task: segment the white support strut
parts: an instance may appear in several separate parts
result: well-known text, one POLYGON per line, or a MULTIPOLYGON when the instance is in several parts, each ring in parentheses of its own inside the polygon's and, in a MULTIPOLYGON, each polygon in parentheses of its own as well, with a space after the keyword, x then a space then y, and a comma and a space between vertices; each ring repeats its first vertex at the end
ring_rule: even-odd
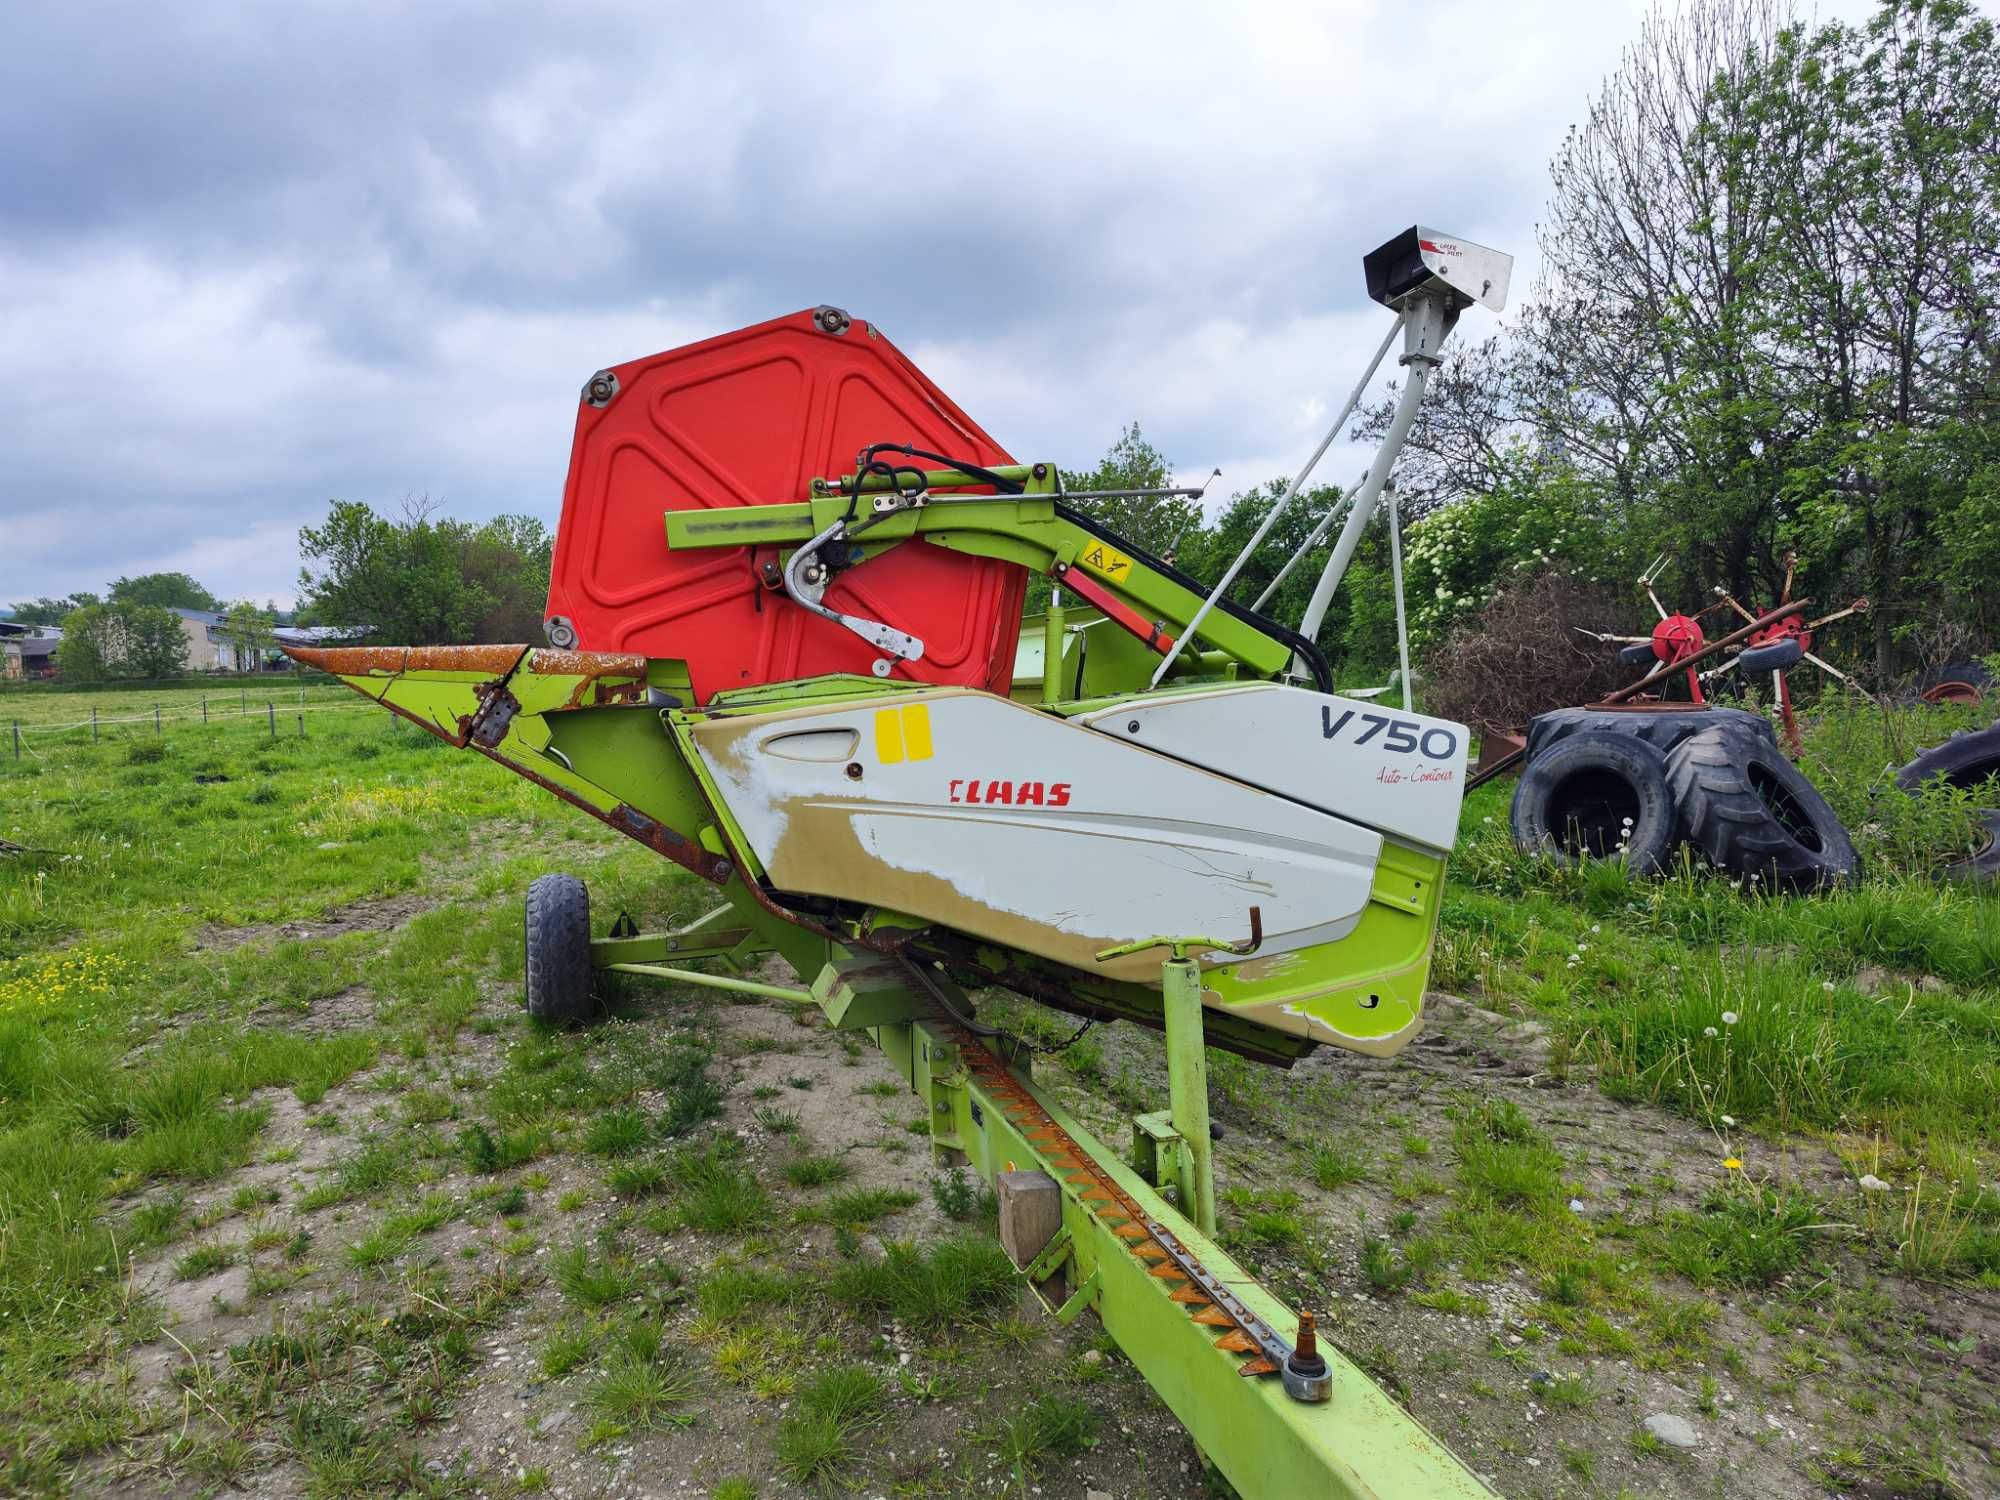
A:
POLYGON ((1389 427, 1304 614, 1298 630, 1309 640, 1314 639, 1357 547, 1362 532, 1373 513, 1389 475, 1413 425, 1432 369, 1439 361, 1437 351, 1455 319, 1442 295, 1414 295, 1403 309, 1404 354, 1400 360, 1410 372, 1389 427))
POLYGON ((1271 509, 1207 597, 1155 671, 1148 687, 1157 686, 1217 600, 1223 596, 1292 500, 1352 414, 1407 316, 1400 311, 1340 412, 1297 475, 1276 498, 1271 509))

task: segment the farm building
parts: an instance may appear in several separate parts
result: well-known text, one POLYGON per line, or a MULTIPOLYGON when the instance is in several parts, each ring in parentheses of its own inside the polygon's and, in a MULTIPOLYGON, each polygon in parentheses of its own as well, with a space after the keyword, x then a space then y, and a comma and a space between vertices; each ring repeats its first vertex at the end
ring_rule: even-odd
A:
POLYGON ((55 651, 61 643, 61 631, 52 629, 44 634, 8 634, 0 640, 0 677, 17 680, 49 677, 55 674, 55 651))

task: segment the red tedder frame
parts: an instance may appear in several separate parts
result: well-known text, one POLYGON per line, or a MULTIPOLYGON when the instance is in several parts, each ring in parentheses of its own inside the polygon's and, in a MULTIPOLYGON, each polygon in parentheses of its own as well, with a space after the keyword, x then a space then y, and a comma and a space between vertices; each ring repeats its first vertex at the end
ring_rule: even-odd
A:
MULTIPOLYGON (((805 311, 604 370, 585 384, 555 546, 546 617, 570 622, 577 648, 684 660, 699 703, 724 690, 831 673, 868 673, 880 653, 852 632, 794 605, 777 581, 781 551, 771 546, 672 552, 666 544, 664 512, 806 500, 811 479, 853 471, 859 451, 871 443, 904 443, 985 466, 1012 463, 1011 457, 873 326, 831 308, 805 311)), ((1009 692, 1026 580, 1025 568, 910 539, 837 576, 823 599, 833 609, 893 625, 925 642, 921 660, 895 664, 893 678, 1009 692)))

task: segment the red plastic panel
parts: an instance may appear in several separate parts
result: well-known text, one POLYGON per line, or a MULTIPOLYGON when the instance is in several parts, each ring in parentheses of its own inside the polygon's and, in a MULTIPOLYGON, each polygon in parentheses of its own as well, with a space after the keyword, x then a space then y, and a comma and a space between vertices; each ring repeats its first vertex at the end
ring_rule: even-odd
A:
MULTIPOLYGON (((989 465, 1014 461, 878 331, 856 319, 839 335, 821 330, 811 312, 802 312, 612 368, 619 390, 604 407, 581 402, 556 543, 547 614, 567 617, 576 627, 579 648, 685 660, 698 702, 726 689, 837 672, 868 673, 879 653, 851 632, 809 613, 760 583, 758 568, 782 556, 775 547, 671 551, 665 543, 664 511, 805 500, 810 479, 852 471, 858 451, 872 442, 900 442, 989 465)), ((1008 692, 1026 579, 1022 568, 909 540, 839 575, 823 600, 831 608, 888 623, 926 643, 922 660, 895 665, 894 678, 1008 692)))

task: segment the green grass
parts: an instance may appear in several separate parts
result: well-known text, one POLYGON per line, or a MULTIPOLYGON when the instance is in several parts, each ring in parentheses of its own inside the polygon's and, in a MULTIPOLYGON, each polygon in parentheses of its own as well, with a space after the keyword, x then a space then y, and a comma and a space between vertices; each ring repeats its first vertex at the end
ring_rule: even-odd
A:
POLYGON ((1370 1163, 1368 1157, 1361 1150, 1338 1143, 1325 1142, 1313 1146, 1306 1156, 1306 1170, 1312 1181, 1323 1191, 1333 1191, 1367 1179, 1370 1163))
POLYGON ((652 1135, 652 1127, 642 1110, 628 1108, 605 1112, 590 1122, 584 1141, 584 1149, 594 1155, 609 1157, 627 1156, 639 1150, 652 1135))
POLYGON ((911 1206, 919 1201, 917 1195, 909 1191, 884 1189, 853 1189, 801 1207, 795 1211, 794 1218, 799 1223, 817 1223, 854 1228, 864 1227, 911 1206))
MULTIPOLYGON (((598 901, 652 925, 697 914, 657 859, 529 786, 363 706, 270 739, 262 720, 29 741, 40 758, 0 762, 0 836, 54 854, 0 861, 0 1439, 18 1487, 47 1490, 104 1452, 171 1443, 104 1386, 102 1358, 156 1333, 159 1310, 129 1302, 127 1256, 211 1275, 225 1235, 273 1332, 248 1339, 204 1396, 242 1418, 211 1425, 198 1401, 174 1482, 225 1489, 282 1457, 320 1494, 435 1489, 411 1437, 446 1411, 484 1319, 546 1276, 564 1321, 538 1335, 545 1374, 568 1373, 600 1437, 684 1420, 686 1370, 625 1324, 688 1299, 703 1320, 756 1339, 826 1302, 950 1347, 1013 1339, 1018 1278, 987 1235, 864 1255, 857 1226, 889 1223, 908 1195, 851 1190, 845 1157, 811 1155, 782 1099, 814 1085, 805 1070, 757 1093, 761 1129, 794 1142, 763 1161, 714 1128, 727 1097, 714 1057, 746 1055, 695 1005, 636 990, 613 1024, 568 1033, 527 1026, 513 1007, 520 974, 518 894, 529 879, 584 852, 598 901), (785 1232, 771 1190, 784 1182, 835 1232, 831 1269, 808 1282, 763 1264, 785 1232), (685 1226, 728 1264, 678 1289, 645 1247, 685 1226), (253 1159, 286 1169, 288 1205, 231 1226, 221 1205, 263 1209, 225 1176, 253 1159), (278 1293, 302 1275, 338 1278, 352 1305, 288 1311, 278 1293), (438 905, 357 930, 324 919, 406 895, 438 905), (423 1237, 456 1217, 477 1229, 484 1255, 438 1254, 423 1237), (585 1203, 606 1214, 610 1238, 539 1237, 585 1203), (472 1068, 457 1050, 471 1031, 499 1060, 472 1068)), ((1924 871, 1952 837, 1954 807, 1884 795, 1881 768, 1907 753, 1855 716, 1810 725, 1808 767, 1859 836, 1870 875, 1857 889, 1821 898, 1753 898, 1698 870, 1643 882, 1609 869, 1560 874, 1516 857, 1505 834, 1505 783, 1474 794, 1451 872, 1433 982, 1549 1028, 1552 1072, 1687 1114, 1714 1133, 1713 1194, 1660 1206, 1643 1182, 1594 1191, 1588 1216, 1567 1211, 1572 1182, 1597 1178, 1501 1096, 1459 1103, 1447 1133, 1418 1135, 1407 1119, 1354 1123, 1326 1096, 1285 1148, 1285 1164, 1327 1194, 1372 1178, 1395 1202, 1372 1214, 1361 1282, 1461 1317, 1486 1311, 1464 1287, 1525 1277, 1536 1369, 1556 1351, 1672 1372, 1725 1356, 1717 1300, 1768 1312, 1865 1256, 1814 1296, 1862 1299, 1871 1276, 2000 1282, 2000 1204, 1990 1192, 2000 1128, 2000 892, 1937 884, 1924 871), (1772 1146, 1787 1130, 1818 1138, 1898 1189, 1869 1197, 1791 1191, 1772 1146), (1872 996, 1854 982, 1867 964, 1892 971, 1872 996)), ((860 1352, 842 1324, 828 1345, 745 1378, 793 1408, 778 1426, 780 1472, 856 1480, 866 1412, 806 1405, 820 1363, 860 1352)), ((1325 1247, 1354 1220, 1311 1194, 1231 1201, 1231 1230, 1293 1301, 1353 1277, 1325 1247)), ((1054 1086, 1129 1095, 1121 1028, 1099 1030, 1059 1058, 1054 1086)), ((1218 1054, 1212 1080, 1224 1116, 1264 1118, 1293 1086, 1271 1071, 1218 1054)), ((1011 1432, 986 1438, 1024 1476, 1059 1450, 1018 1405, 1011 1432)), ((50 723, 117 694, 9 697, 50 723)), ((989 1202, 971 1181, 937 1188, 939 1204, 977 1218, 989 1202)), ((1957 719, 1910 715, 1895 732, 1939 736, 1957 719)), ((1539 1119, 1562 1096, 1521 1093, 1539 1119)))
POLYGON ((698 1393, 701 1381, 691 1367, 657 1341, 650 1349, 628 1343, 613 1349, 600 1376, 591 1385, 586 1396, 587 1405, 603 1419, 627 1431, 686 1424, 693 1419, 680 1409, 698 1393))
POLYGON ((979 1235, 964 1235, 939 1243, 926 1252, 906 1243, 891 1244, 881 1262, 851 1261, 836 1270, 827 1289, 834 1299, 861 1313, 887 1311, 904 1322, 927 1332, 942 1332, 989 1313, 1012 1301, 1018 1290, 1018 1277, 1005 1253, 995 1241, 979 1235))
POLYGON ((621 1256, 598 1243, 579 1241, 558 1253, 551 1259, 551 1277, 566 1298, 586 1308, 601 1309, 626 1297, 636 1288, 635 1279, 621 1256))
POLYGON ((683 1151, 669 1174, 680 1183, 675 1202, 682 1224, 715 1234, 736 1233, 764 1222, 769 1212, 769 1193, 753 1174, 736 1163, 732 1149, 717 1144, 698 1152, 683 1151))
POLYGON ((845 1160, 833 1157, 809 1155, 795 1158, 787 1163, 784 1169, 785 1179, 794 1186, 802 1188, 814 1188, 846 1180, 851 1174, 852 1168, 845 1160))
POLYGON ((177 1258, 174 1264, 174 1272, 176 1280, 187 1281, 201 1279, 234 1264, 239 1258, 238 1248, 210 1242, 195 1247, 177 1258))

